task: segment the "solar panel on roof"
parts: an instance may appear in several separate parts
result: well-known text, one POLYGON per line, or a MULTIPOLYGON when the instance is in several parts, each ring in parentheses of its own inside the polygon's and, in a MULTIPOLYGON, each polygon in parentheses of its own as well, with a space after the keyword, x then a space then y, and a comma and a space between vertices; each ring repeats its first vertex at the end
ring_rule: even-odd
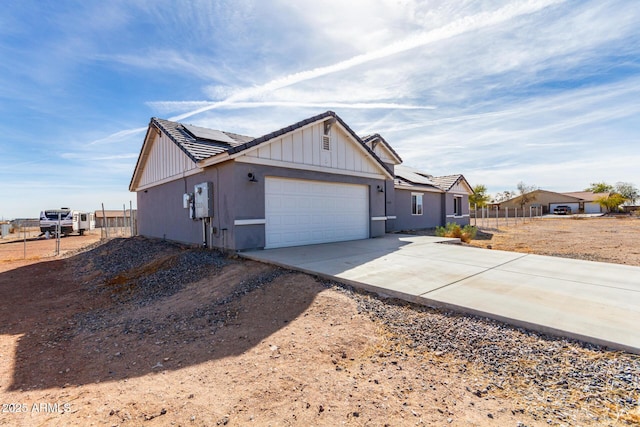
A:
POLYGON ((221 131, 190 125, 183 125, 188 132, 198 139, 203 139, 213 141, 221 142, 231 144, 237 142, 231 138, 221 131))
POLYGON ((436 185, 433 181, 418 173, 418 171, 398 164, 395 168, 395 175, 403 178, 407 180, 416 184, 422 184, 436 186, 436 185))

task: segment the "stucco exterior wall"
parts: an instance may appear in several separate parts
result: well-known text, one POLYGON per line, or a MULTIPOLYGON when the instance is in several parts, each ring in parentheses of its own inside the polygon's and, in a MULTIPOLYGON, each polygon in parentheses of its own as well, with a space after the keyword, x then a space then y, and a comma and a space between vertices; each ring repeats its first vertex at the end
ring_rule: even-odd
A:
MULTIPOLYGON (((204 243, 202 221, 190 219, 189 210, 183 207, 183 194, 194 192, 194 185, 207 181, 212 182, 214 187, 214 217, 210 227, 216 227, 220 230, 233 224, 233 214, 228 208, 234 204, 230 199, 234 194, 220 194, 220 182, 228 182, 232 177, 231 163, 207 169, 201 173, 159 185, 137 192, 138 220, 138 231, 140 235, 199 245, 204 243)), ((207 230, 209 245, 223 247, 223 239, 228 238, 220 233, 211 241, 211 229, 207 230)))
POLYGON ((443 216, 442 221, 442 225, 449 223, 456 223, 462 226, 470 224, 470 216, 468 195, 466 194, 445 193, 442 195, 443 201, 443 208, 442 212, 443 216), (461 206, 462 210, 461 215, 454 215, 454 200, 457 196, 461 198, 461 206))
POLYGON ((206 168, 203 172, 175 181, 159 185, 137 193, 139 234, 150 237, 163 238, 170 240, 199 245, 203 244, 203 229, 201 220, 190 220, 188 210, 183 208, 182 196, 186 192, 193 192, 194 185, 206 181, 213 182, 214 215, 207 227, 207 241, 209 246, 232 250, 241 250, 265 247, 265 224, 236 225, 236 220, 265 220, 265 180, 266 176, 368 185, 369 191, 369 204, 370 238, 385 235, 385 221, 370 219, 385 216, 385 211, 387 192, 379 192, 377 186, 385 187, 385 180, 337 174, 244 163, 230 161, 222 164, 206 168), (258 182, 251 182, 248 176, 249 172, 255 176, 258 182))
POLYGON ((438 193, 415 190, 396 189, 395 190, 395 212, 396 218, 393 231, 412 230, 419 229, 432 228, 442 225, 442 193, 438 193), (412 193, 423 193, 423 215, 412 215, 412 208, 411 197, 412 193))
MULTIPOLYGON (((367 185, 369 189, 369 218, 385 216, 385 201, 386 191, 382 193, 377 190, 378 184, 384 188, 385 184, 384 180, 337 174, 252 164, 238 162, 234 164, 234 170, 236 197, 234 201, 236 219, 265 219, 265 177, 273 177, 314 180, 318 181, 367 185), (248 173, 253 173, 258 182, 249 182, 248 173)), ((265 246, 265 240, 264 224, 254 226, 236 226, 233 236, 235 243, 233 249, 240 250, 254 248, 261 248, 265 246), (261 237, 257 246, 255 238, 256 233, 261 237), (253 227, 253 231, 260 230, 259 234, 248 230, 247 227, 253 227)), ((370 237, 377 237, 385 234, 385 221, 370 220, 370 237)))

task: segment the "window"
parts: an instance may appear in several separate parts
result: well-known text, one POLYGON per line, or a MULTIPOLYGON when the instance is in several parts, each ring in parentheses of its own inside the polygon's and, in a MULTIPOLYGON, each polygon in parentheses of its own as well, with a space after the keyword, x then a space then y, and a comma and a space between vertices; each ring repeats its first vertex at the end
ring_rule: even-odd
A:
POLYGON ((454 216, 462 216, 462 197, 460 196, 454 196, 454 216))
POLYGON ((411 197, 412 207, 412 215, 422 215, 423 213, 423 198, 422 200, 423 194, 421 193, 412 193, 411 197))

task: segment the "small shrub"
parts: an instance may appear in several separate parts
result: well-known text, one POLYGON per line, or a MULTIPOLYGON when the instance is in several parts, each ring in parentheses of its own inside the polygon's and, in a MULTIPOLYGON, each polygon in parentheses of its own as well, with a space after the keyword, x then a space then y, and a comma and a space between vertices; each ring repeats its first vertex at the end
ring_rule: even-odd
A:
POLYGON ((465 225, 462 230, 462 235, 461 237, 462 241, 466 242, 467 243, 476 238, 477 230, 478 229, 474 226, 469 225, 465 225))
POLYGON ((466 243, 472 240, 476 237, 477 229, 476 227, 469 225, 465 225, 462 229, 458 223, 448 223, 443 227, 436 227, 435 234, 440 237, 460 238, 464 242, 466 243))

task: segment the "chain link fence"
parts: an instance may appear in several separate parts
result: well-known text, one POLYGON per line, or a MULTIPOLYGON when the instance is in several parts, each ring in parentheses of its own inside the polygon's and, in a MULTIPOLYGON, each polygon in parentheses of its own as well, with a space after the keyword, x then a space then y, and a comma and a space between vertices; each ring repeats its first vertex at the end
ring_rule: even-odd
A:
POLYGON ((475 207, 470 210, 471 222, 474 226, 483 229, 498 229, 511 226, 515 226, 541 218, 543 215, 543 210, 541 206, 536 207, 534 206, 527 208, 510 208, 506 207, 501 209, 497 207, 475 207))

